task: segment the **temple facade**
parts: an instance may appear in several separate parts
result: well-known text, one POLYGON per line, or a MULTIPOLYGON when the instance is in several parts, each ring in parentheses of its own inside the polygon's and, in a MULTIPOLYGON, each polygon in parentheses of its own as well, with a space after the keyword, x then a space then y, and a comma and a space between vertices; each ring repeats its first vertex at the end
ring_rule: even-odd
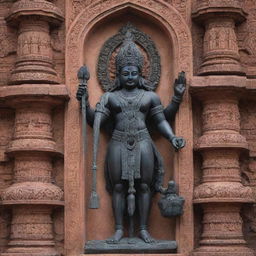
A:
MULTIPOLYGON (((91 170, 93 135, 92 128, 88 125, 85 139, 82 135, 82 121, 80 105, 76 98, 78 85, 77 72, 82 65, 87 64, 91 75, 88 86, 90 104, 94 107, 104 91, 97 76, 100 52, 105 42, 118 33, 122 27, 129 23, 148 35, 155 45, 160 57, 161 73, 156 91, 164 106, 168 105, 173 95, 173 83, 179 72, 185 71, 187 80, 186 91, 172 127, 177 135, 186 139, 186 146, 178 152, 174 152, 166 140, 155 133, 151 135, 164 160, 165 174, 165 185, 170 179, 178 183, 179 193, 185 200, 183 215, 172 219, 162 217, 157 206, 159 195, 154 196, 149 221, 149 228, 154 238, 177 241, 177 253, 168 253, 164 255, 195 256, 256 256, 256 54, 256 0, 1 0, 0 5, 0 221, 0 256, 74 256, 83 255, 86 241, 107 239, 113 232, 114 220, 111 205, 111 198, 105 189, 104 162, 109 135, 102 134, 99 148, 97 186, 100 197, 100 209, 88 209, 92 176, 91 170)), ((114 77, 112 59, 106 70, 114 77)), ((149 70, 154 62, 145 64, 149 70)))

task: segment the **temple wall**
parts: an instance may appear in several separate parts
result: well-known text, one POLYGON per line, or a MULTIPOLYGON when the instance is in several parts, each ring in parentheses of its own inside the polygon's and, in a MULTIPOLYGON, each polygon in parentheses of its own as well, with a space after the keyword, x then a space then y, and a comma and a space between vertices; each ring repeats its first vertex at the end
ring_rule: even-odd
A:
POLYGON ((172 85, 179 72, 186 71, 187 88, 173 127, 176 134, 186 139, 186 147, 176 154, 168 143, 156 133, 153 138, 164 159, 166 173, 165 180, 174 179, 179 186, 179 194, 185 198, 184 216, 171 220, 161 217, 157 205, 158 195, 154 198, 149 224, 153 236, 160 239, 172 239, 178 242, 177 256, 251 256, 256 255, 256 210, 255 206, 256 190, 256 25, 256 0, 250 0, 82 0, 2 0, 0 4, 0 217, 0 255, 41 256, 71 256, 82 255, 84 243, 89 240, 104 239, 113 233, 113 216, 111 206, 111 198, 106 191, 103 171, 106 147, 109 136, 101 134, 98 170, 98 191, 101 198, 101 208, 97 210, 88 209, 91 185, 92 139, 92 129, 87 125, 87 153, 82 152, 81 109, 75 97, 78 84, 77 71, 81 65, 87 64, 90 70, 89 93, 90 102, 93 107, 103 93, 96 75, 97 58, 104 42, 128 22, 149 35, 155 43, 160 55, 162 70, 160 83, 156 91, 166 107, 173 94, 172 85))

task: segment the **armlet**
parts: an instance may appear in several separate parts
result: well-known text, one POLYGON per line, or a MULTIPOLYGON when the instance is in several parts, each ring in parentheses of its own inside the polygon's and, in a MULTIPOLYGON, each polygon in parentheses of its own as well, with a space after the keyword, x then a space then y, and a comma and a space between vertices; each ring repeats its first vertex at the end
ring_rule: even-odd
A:
POLYGON ((111 115, 110 114, 110 113, 109 109, 104 106, 106 105, 108 98, 108 93, 105 93, 101 98, 100 102, 96 104, 96 107, 95 112, 100 112, 106 115, 107 116, 111 115))
POLYGON ((107 117, 108 115, 109 117, 110 113, 109 109, 104 106, 100 103, 100 102, 96 104, 96 107, 95 112, 99 112, 105 114, 107 117))
POLYGON ((159 105, 155 107, 150 110, 150 115, 151 117, 159 113, 163 113, 163 106, 161 105, 159 105))

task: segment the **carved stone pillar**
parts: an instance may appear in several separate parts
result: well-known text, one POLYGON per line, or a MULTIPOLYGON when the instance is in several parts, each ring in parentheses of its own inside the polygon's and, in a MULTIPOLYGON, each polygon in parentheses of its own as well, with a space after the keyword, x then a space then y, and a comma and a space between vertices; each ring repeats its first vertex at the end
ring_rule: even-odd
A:
POLYGON ((62 103, 68 96, 65 85, 52 85, 58 83, 58 78, 54 67, 51 43, 51 28, 60 24, 64 20, 61 12, 51 1, 41 0, 16 0, 13 4, 6 19, 9 26, 17 27, 17 55, 14 68, 11 73, 9 82, 12 86, 5 86, 3 91, 6 104, 15 110, 15 121, 13 137, 6 152, 10 157, 14 158, 13 183, 1 193, 1 204, 12 208, 11 232, 7 250, 0 255, 45 256, 55 256, 59 255, 55 248, 52 220, 51 216, 53 208, 64 205, 63 198, 63 191, 55 185, 52 176, 54 158, 62 156, 62 152, 57 152, 55 142, 53 138, 52 111, 55 106, 62 103))
POLYGON ((58 78, 53 66, 52 51, 50 33, 50 27, 58 24, 64 19, 59 9, 50 2, 43 0, 36 0, 32 1, 22 0, 18 0, 13 5, 9 15, 6 19, 9 24, 14 26, 18 26, 18 40, 17 59, 9 81, 10 84, 33 83, 58 83, 58 78))
POLYGON ((21 252, 24 255, 43 255, 52 256, 59 255, 55 249, 52 231, 52 222, 51 218, 52 208, 58 205, 63 205, 63 191, 58 187, 52 183, 52 157, 59 153, 55 150, 55 143, 52 136, 52 129, 51 108, 59 102, 47 97, 35 99, 28 97, 20 98, 15 96, 15 99, 10 99, 9 102, 16 110, 15 124, 13 140, 11 142, 7 151, 15 159, 13 184, 4 191, 1 196, 2 204, 7 205, 12 205, 12 219, 10 240, 7 251, 3 255, 16 255, 21 252))
POLYGON ((242 228, 242 220, 240 216, 240 212, 242 204, 252 202, 254 200, 251 188, 242 185, 239 162, 240 153, 248 147, 246 140, 240 133, 240 119, 237 94, 240 92, 230 89, 214 89, 204 88, 204 90, 197 93, 203 104, 203 113, 202 117, 203 125, 203 134, 199 139, 196 147, 201 153, 203 158, 202 169, 202 183, 194 189, 194 203, 201 204, 204 212, 203 219, 203 231, 201 236, 199 248, 194 251, 193 255, 222 256, 226 255, 239 256, 254 255, 252 250, 246 247, 246 243, 243 237, 242 228))
POLYGON ((196 22, 200 22, 200 24, 204 24, 205 29, 204 42, 204 56, 199 73, 200 75, 217 74, 245 74, 240 64, 240 60, 235 29, 236 24, 245 20, 245 14, 242 9, 242 1, 236 0, 231 1, 211 0, 198 0, 192 16, 196 22))

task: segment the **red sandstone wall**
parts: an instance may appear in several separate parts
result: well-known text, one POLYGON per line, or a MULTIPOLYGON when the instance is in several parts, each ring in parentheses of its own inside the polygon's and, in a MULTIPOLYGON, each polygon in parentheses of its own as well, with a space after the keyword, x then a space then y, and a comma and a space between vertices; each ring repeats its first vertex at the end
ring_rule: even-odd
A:
MULTIPOLYGON (((62 14, 62 18, 45 16, 41 24, 31 32, 34 36, 51 38, 46 51, 33 54, 48 57, 50 51, 50 69, 55 74, 49 78, 49 70, 42 75, 41 70, 26 72, 17 67, 17 59, 24 56, 24 45, 18 35, 28 28, 28 23, 19 28, 24 19, 14 16, 9 17, 14 2, 26 2, 26 0, 12 1, 0 1, 0 191, 2 195, 0 213, 0 254, 9 255, 19 252, 28 253, 32 247, 31 241, 47 239, 48 243, 43 255, 80 255, 85 238, 94 239, 98 236, 93 231, 92 214, 83 208, 84 184, 88 195, 89 183, 77 182, 83 176, 79 164, 81 157, 78 142, 72 143, 72 137, 80 140, 79 115, 79 106, 74 98, 77 82, 74 74, 76 65, 69 65, 77 49, 85 49, 79 44, 94 48, 96 56, 103 41, 116 31, 123 23, 120 17, 113 22, 113 17, 105 20, 104 38, 95 39, 102 34, 98 26, 90 27, 91 37, 74 45, 66 45, 73 28, 80 34, 83 28, 75 25, 79 21, 83 22, 83 11, 88 7, 92 11, 91 16, 103 15, 103 10, 112 8, 120 3, 131 3, 131 10, 136 5, 144 5, 143 11, 126 13, 121 17, 125 20, 130 19, 141 29, 149 33, 158 46, 162 57, 176 48, 169 43, 166 21, 178 30, 177 34, 186 34, 183 26, 173 18, 175 12, 185 22, 190 32, 186 40, 193 48, 193 52, 186 51, 182 59, 192 60, 193 65, 187 69, 189 88, 176 121, 176 131, 188 140, 188 149, 194 147, 194 154, 185 151, 179 155, 184 164, 178 163, 177 157, 173 160, 168 158, 169 148, 159 140, 158 144, 167 164, 174 167, 168 169, 168 178, 174 175, 181 187, 181 194, 186 197, 185 215, 175 226, 173 222, 161 219, 154 206, 151 224, 154 235, 163 238, 176 238, 180 243, 179 252, 186 256, 194 250, 194 255, 255 255, 256 246, 255 209, 255 156, 256 134, 255 130, 256 46, 256 0, 209 1, 205 0, 106 1, 101 0, 101 6, 97 7, 96 1, 84 0, 50 1, 62 14), (25 167, 37 176, 37 166, 44 170, 50 168, 50 176, 42 190, 45 197, 40 199, 32 194, 29 199, 24 194, 24 187, 20 189, 21 197, 15 198, 15 191, 10 191, 17 182, 17 165, 21 166, 28 154, 23 152, 37 152, 37 158, 30 160, 34 167, 26 162, 25 167), (66 208, 63 207, 63 197, 48 198, 44 191, 53 183, 59 191, 64 191, 66 208), (47 138, 47 150, 37 147, 38 127, 47 138), (17 142, 18 131, 23 131, 18 147, 12 144, 17 142), (42 103, 50 110, 42 115, 40 109, 42 103), (157 9, 162 15, 162 19, 152 18, 157 9), (24 126, 19 122, 24 118, 30 126, 24 126), (167 10, 173 15, 168 19, 163 9, 167 10), (33 140, 23 141, 34 132, 33 140), (36 214, 33 227, 28 224, 36 214), (158 222, 165 227, 158 232, 158 222), (11 71, 19 71, 19 75, 14 77, 11 71), (66 104, 69 92, 71 96, 70 104, 66 104), (45 32, 46 24, 50 24, 49 32, 45 32), (43 198, 40 209, 36 203, 43 198), (27 206, 32 212, 32 216, 25 210, 27 206), (25 105, 32 109, 31 115, 25 105), (17 240, 22 240, 24 244, 19 244, 17 240), (55 24, 54 19, 62 21, 55 24)), ((163 77, 158 92, 166 106, 172 92, 170 85, 179 70, 172 68, 167 72, 169 59, 163 59, 163 77)), ((74 58, 78 67, 85 61, 91 66, 91 72, 95 72, 95 57, 83 51, 78 52, 79 58, 74 58)), ((92 82, 97 88, 90 87, 91 100, 94 105, 102 92, 94 75, 92 82)), ((111 212, 109 199, 103 188, 103 179, 101 176, 101 192, 105 203, 103 207, 111 223, 111 212)), ((109 225, 104 227, 104 236, 110 235, 111 231, 109 225)), ((177 57, 174 62, 170 53, 170 64, 181 62, 181 57, 177 57)), ((33 177, 25 176, 27 182, 37 182, 33 177)), ((36 255, 41 248, 39 241, 37 252, 32 251, 30 255, 36 255)), ((97 215, 106 217, 103 211, 98 211, 97 215)), ((189 64, 177 64, 177 68, 182 66, 186 68, 189 64)), ((46 15, 33 10, 41 17, 46 15)), ((43 0, 38 2, 45 8, 43 0)), ((22 17, 27 15, 21 12, 22 17)))

